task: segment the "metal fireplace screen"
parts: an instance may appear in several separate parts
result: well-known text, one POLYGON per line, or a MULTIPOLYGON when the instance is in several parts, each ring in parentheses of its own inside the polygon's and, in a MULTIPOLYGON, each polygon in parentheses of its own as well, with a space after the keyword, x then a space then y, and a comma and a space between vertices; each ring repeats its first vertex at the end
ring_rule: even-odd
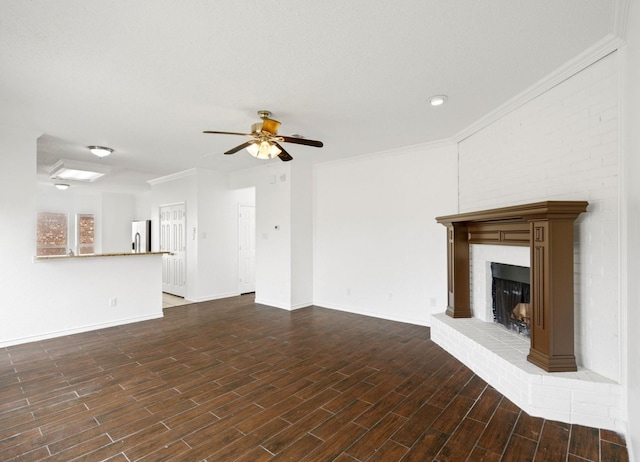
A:
POLYGON ((507 328, 525 336, 530 337, 530 269, 526 267, 496 263, 491 263, 493 312, 494 322, 500 323, 507 328))

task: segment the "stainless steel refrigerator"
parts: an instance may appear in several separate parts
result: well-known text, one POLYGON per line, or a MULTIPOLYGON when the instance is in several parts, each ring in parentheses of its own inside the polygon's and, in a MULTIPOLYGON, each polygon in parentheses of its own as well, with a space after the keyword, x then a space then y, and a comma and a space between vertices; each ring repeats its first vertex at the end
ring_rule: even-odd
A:
POLYGON ((132 221, 132 253, 143 253, 151 251, 151 220, 132 221))

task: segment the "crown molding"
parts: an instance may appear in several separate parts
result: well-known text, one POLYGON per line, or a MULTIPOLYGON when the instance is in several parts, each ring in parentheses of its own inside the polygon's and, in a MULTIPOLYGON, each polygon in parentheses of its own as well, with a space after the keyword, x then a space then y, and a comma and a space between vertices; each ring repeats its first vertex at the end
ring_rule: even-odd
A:
POLYGON ((580 72, 601 59, 617 50, 623 45, 627 27, 627 20, 631 0, 617 0, 615 5, 614 18, 614 33, 608 35, 583 52, 567 62, 559 68, 528 88, 451 137, 417 145, 406 146, 390 150, 319 163, 315 166, 332 164, 384 157, 416 149, 430 150, 457 144, 500 119, 580 72))
POLYGON ((614 6, 613 29, 613 34, 621 39, 626 40, 627 36, 627 29, 629 13, 631 5, 631 0, 617 0, 614 6))
MULTIPOLYGON (((462 141, 517 109, 583 70, 621 47, 625 43, 619 35, 609 34, 594 45, 572 59, 556 70, 494 110, 490 112, 452 137, 453 142, 458 143, 462 141)), ((616 17, 620 16, 618 12, 622 10, 624 6, 616 7, 616 17)), ((627 0, 620 0, 617 4, 628 3, 627 0)))
POLYGON ((198 170, 194 168, 189 169, 153 179, 147 180, 147 183, 153 186, 159 184, 187 177, 194 176, 198 170))
POLYGON ((453 138, 446 138, 433 141, 404 146, 397 148, 359 155, 321 162, 319 162, 313 165, 314 168, 319 168, 341 164, 350 163, 374 159, 378 159, 395 156, 400 154, 404 154, 412 152, 421 152, 428 151, 455 146, 457 141, 453 138))

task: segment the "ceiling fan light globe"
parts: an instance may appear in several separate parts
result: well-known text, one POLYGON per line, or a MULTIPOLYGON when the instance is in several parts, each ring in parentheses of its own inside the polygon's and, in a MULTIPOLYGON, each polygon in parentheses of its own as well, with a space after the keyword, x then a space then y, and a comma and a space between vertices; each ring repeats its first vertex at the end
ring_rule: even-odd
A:
POLYGON ((257 157, 258 155, 258 143, 252 143, 246 148, 247 150, 252 156, 257 157))
POLYGON ((247 151, 253 156, 259 159, 266 160, 271 159, 278 156, 282 151, 276 146, 272 144, 267 141, 263 141, 259 143, 254 143, 248 146, 247 151))
POLYGON ((271 158, 277 157, 282 151, 276 145, 270 144, 269 145, 269 151, 271 158))
POLYGON ((268 156, 270 155, 271 151, 271 147, 270 143, 266 141, 262 141, 259 145, 258 151, 260 155, 269 157, 268 156))

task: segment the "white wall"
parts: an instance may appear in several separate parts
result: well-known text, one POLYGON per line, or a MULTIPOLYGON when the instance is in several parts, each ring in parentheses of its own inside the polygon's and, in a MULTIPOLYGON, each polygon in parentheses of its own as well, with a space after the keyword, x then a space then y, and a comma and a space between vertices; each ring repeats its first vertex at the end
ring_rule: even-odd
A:
POLYGON ((277 165, 272 163, 257 180, 256 189, 256 302, 285 309, 291 309, 292 305, 291 256, 291 197, 290 168, 288 164, 277 165))
POLYGON ((41 261, 33 263, 30 272, 37 289, 31 293, 23 306, 28 311, 37 311, 37 317, 22 318, 23 324, 13 324, 11 336, 5 340, 8 344, 30 341, 161 317, 162 313, 161 280, 161 257, 157 255, 135 256, 74 258, 65 260, 41 261))
POLYGON ((150 215, 151 211, 151 190, 135 194, 135 202, 134 221, 147 220, 151 220, 152 216, 150 215))
POLYGON ((185 254, 186 274, 186 285, 185 298, 191 300, 197 300, 199 295, 197 281, 198 249, 198 242, 193 235, 193 229, 198 227, 198 215, 196 169, 183 172, 151 181, 151 190, 149 199, 152 234, 152 251, 160 251, 160 218, 159 213, 161 206, 184 203, 186 211, 186 250, 185 254))
POLYGON ((198 289, 197 300, 209 300, 238 295, 238 202, 242 200, 247 204, 251 197, 229 189, 227 176, 217 172, 199 169, 197 176, 198 214, 198 228, 197 233, 198 251, 197 285, 198 289))
POLYGON ((34 263, 36 218, 36 139, 39 134, 7 127, 0 127, 0 156, 12 169, 12 173, 0 185, 0 278, 3 282, 3 300, 0 306, 0 347, 44 338, 162 316, 160 256, 75 259, 34 263), (109 307, 109 298, 117 298, 116 306, 109 307), (128 258, 141 258, 141 260, 122 262, 128 258))
POLYGON ((238 272, 238 203, 254 204, 254 195, 252 190, 233 191, 229 186, 228 176, 219 172, 203 169, 195 169, 152 181, 152 189, 147 201, 146 197, 141 198, 142 202, 149 204, 152 223, 152 245, 154 250, 159 250, 159 207, 166 205, 184 202, 186 207, 186 299, 198 302, 239 295, 238 272))
POLYGON ((626 213, 627 226, 624 235, 628 240, 622 250, 626 258, 623 265, 624 285, 627 307, 626 329, 628 345, 626 352, 628 401, 628 422, 630 441, 627 442, 633 461, 640 457, 640 370, 638 363, 640 356, 640 287, 640 242, 638 235, 640 224, 640 146, 640 87, 638 83, 640 79, 640 4, 635 0, 631 6, 628 29, 628 46, 624 51, 624 101, 624 132, 626 145, 625 184, 627 194, 626 213))
POLYGON ((96 217, 96 226, 101 229, 102 243, 102 253, 122 253, 131 252, 132 248, 131 227, 131 222, 135 220, 136 212, 136 199, 133 194, 113 193, 102 193, 102 213, 100 217, 96 217))
POLYGON ((295 309, 311 304, 313 284, 311 280, 312 270, 311 261, 312 257, 310 216, 312 204, 310 187, 311 175, 308 166, 275 161, 251 169, 235 172, 230 175, 230 187, 234 189, 255 187, 256 205, 256 302, 285 309, 295 309))
POLYGON ((620 382, 620 302, 618 294, 619 272, 619 188, 618 55, 613 53, 467 139, 459 143, 460 173, 460 208, 462 212, 546 200, 589 200, 588 211, 577 220, 575 255, 575 285, 576 357, 580 365, 620 382))
POLYGON ((291 197, 291 307, 295 309, 312 305, 313 301, 313 175, 311 167, 302 163, 296 163, 291 166, 291 187, 290 191, 291 197))
POLYGON ((435 216, 457 213, 457 159, 456 146, 441 147, 418 146, 376 156, 318 165, 315 170, 314 209, 314 303, 320 306, 423 325, 429 325, 431 314, 443 311, 447 305, 446 262, 446 229, 435 222, 435 216))

